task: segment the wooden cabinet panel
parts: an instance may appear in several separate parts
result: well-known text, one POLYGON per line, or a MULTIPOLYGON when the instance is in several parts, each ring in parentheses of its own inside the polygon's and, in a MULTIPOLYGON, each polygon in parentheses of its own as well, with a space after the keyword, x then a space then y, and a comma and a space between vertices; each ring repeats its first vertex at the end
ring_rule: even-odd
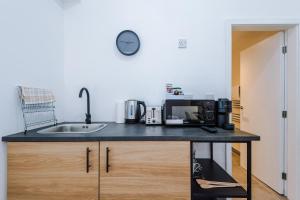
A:
POLYGON ((25 142, 23 143, 8 143, 8 200, 98 200, 99 150, 99 142, 70 142, 64 143, 57 142, 53 143, 49 142, 25 142), (89 154, 91 167, 88 174, 86 170, 87 156, 87 147, 92 151, 89 154))
POLYGON ((168 142, 165 141, 161 142, 100 142, 100 199, 103 200, 190 200, 190 175, 190 142, 168 142), (108 160, 110 165, 108 173, 106 172, 107 156, 106 149, 109 148, 108 160))

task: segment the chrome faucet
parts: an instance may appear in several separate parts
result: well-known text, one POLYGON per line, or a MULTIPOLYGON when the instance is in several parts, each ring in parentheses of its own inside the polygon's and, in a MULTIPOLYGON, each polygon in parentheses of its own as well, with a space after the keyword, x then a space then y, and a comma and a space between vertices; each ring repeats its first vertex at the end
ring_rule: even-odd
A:
POLYGON ((82 98, 82 94, 84 90, 85 91, 87 96, 87 109, 86 118, 85 120, 86 124, 91 124, 91 120, 90 107, 90 97, 88 89, 84 87, 84 88, 81 89, 79 94, 79 98, 82 98))

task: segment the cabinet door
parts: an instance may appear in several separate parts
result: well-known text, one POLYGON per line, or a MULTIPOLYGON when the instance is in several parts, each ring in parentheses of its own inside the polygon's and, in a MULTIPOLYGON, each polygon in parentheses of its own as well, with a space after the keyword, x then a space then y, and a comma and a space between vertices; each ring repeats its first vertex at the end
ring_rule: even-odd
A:
POLYGON ((100 199, 103 200, 190 200, 190 179, 190 142, 100 142, 100 199))
POLYGON ((8 143, 8 200, 98 200, 98 192, 99 146, 99 142, 91 143, 78 142, 70 143, 72 142, 62 143, 57 142, 49 143, 26 142, 24 143, 8 143), (90 166, 87 172, 88 156, 90 166))

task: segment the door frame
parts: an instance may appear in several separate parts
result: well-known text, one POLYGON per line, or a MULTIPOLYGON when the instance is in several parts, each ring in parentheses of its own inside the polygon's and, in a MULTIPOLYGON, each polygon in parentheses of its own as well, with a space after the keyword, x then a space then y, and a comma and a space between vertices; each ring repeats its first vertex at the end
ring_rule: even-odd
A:
MULTIPOLYGON (((252 45, 252 46, 242 50, 240 59, 241 63, 240 68, 240 86, 242 91, 240 102, 241 106, 246 107, 241 113, 240 129, 246 131, 245 128, 250 130, 254 127, 248 125, 253 123, 259 126, 254 129, 258 129, 266 131, 267 136, 262 132, 260 133, 263 141, 253 144, 252 152, 253 158, 253 175, 259 179, 271 188, 281 194, 286 194, 285 189, 286 181, 281 178, 281 173, 287 172, 286 163, 287 162, 285 150, 286 146, 285 137, 286 139, 286 118, 281 117, 281 111, 286 110, 286 70, 286 54, 281 52, 281 48, 286 45, 286 31, 283 30, 276 33, 252 45), (271 111, 269 106, 268 113, 274 115, 268 119, 268 115, 264 115, 267 120, 274 119, 276 121, 276 125, 272 123, 268 125, 264 125, 266 121, 253 121, 257 115, 250 110, 255 107, 245 109, 249 106, 254 106, 258 109, 252 101, 256 101, 256 99, 248 95, 247 96, 249 87, 252 87, 251 80, 246 78, 248 72, 250 73, 254 72, 256 77, 259 74, 267 78, 273 79, 275 85, 269 83, 269 88, 275 86, 276 92, 271 94, 276 94, 277 98, 273 100, 278 103, 274 103, 272 107, 276 110, 271 111), (273 171, 266 168, 267 164, 265 157, 261 157, 261 153, 254 148, 256 147, 268 153, 263 155, 265 156, 273 155, 276 163, 273 162, 276 166, 273 171), (247 60, 247 56, 255 56, 250 59, 258 58, 260 64, 257 65, 254 71, 250 70, 251 66, 247 61, 243 62, 243 58, 247 60), (263 70, 264 73, 260 74, 262 72, 257 66, 270 61, 263 60, 266 55, 270 56, 273 55, 271 62, 274 64, 268 66, 267 68, 263 70), (270 74, 276 67, 276 73, 271 76, 265 74, 267 69, 270 74), (275 141, 277 145, 273 152, 270 151, 275 141), (268 49, 265 55, 261 48, 266 48, 268 49), (278 48, 271 50, 269 45, 275 46, 278 48), (274 131, 276 137, 275 139, 273 133, 270 129, 274 131), (245 118, 250 117, 248 123, 245 118), (264 165, 258 163, 264 161, 264 165), (270 127, 269 131, 265 128, 270 127), (270 148, 267 148, 263 145, 266 145, 270 148), (248 98, 252 98, 250 102, 248 98), (275 59, 277 64, 274 63, 275 59)), ((241 161, 240 163, 243 168, 247 169, 246 158, 247 154, 245 144, 241 148, 240 154, 241 161)), ((267 99, 271 97, 265 96, 263 91, 258 89, 256 93, 263 96, 267 99)), ((258 62, 252 60, 250 63, 254 64, 258 62)), ((268 84, 262 80, 261 84, 268 84)), ((255 94, 255 90, 252 90, 252 95, 255 94)), ((264 90, 268 88, 263 86, 264 90)), ((261 103, 263 99, 259 98, 261 103)), ((275 96, 272 96, 272 101, 275 96)))
MULTIPOLYGON (((297 108, 293 111, 297 113, 294 115, 296 119, 290 120, 294 122, 300 121, 300 115, 298 114, 300 111, 300 104, 296 102, 300 102, 300 57, 299 53, 300 45, 299 43, 300 33, 299 29, 300 25, 300 19, 271 19, 267 20, 263 19, 232 19, 226 21, 226 45, 225 56, 226 60, 225 73, 225 93, 227 98, 231 99, 232 75, 232 33, 235 29, 239 28, 241 30, 283 30, 287 32, 290 29, 294 28, 297 32, 297 37, 296 52, 293 52, 297 54, 296 60, 292 60, 297 63, 296 65, 296 81, 297 85, 295 88, 296 100, 294 105, 289 105, 290 107, 297 108)), ((288 169, 289 173, 293 173, 294 180, 292 181, 287 180, 286 183, 285 195, 292 199, 300 199, 300 192, 295 188, 300 185, 300 172, 295 170, 300 168, 300 159, 295 156, 291 156, 295 159, 288 158, 288 152, 291 152, 296 155, 300 155, 300 147, 298 147, 300 142, 300 137, 298 133, 300 129, 299 123, 290 123, 290 126, 292 126, 294 131, 286 131, 286 135, 287 149, 286 148, 287 170, 290 166, 297 165, 291 169, 294 169, 289 171, 288 169)), ((226 168, 228 172, 232 173, 232 165, 231 160, 232 158, 231 151, 232 153, 231 144, 226 144, 226 168)), ((287 56, 286 60, 290 59, 287 56)), ((287 64, 286 67, 290 67, 287 64)), ((289 52, 289 46, 288 49, 289 52)))

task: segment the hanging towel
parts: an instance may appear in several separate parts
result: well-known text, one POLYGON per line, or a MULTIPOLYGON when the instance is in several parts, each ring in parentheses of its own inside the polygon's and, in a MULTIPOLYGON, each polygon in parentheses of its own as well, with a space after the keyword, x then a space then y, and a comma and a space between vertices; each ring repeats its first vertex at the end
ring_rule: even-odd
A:
POLYGON ((34 88, 19 86, 20 92, 20 96, 24 104, 36 104, 51 103, 55 102, 55 98, 51 90, 46 89, 34 88))

